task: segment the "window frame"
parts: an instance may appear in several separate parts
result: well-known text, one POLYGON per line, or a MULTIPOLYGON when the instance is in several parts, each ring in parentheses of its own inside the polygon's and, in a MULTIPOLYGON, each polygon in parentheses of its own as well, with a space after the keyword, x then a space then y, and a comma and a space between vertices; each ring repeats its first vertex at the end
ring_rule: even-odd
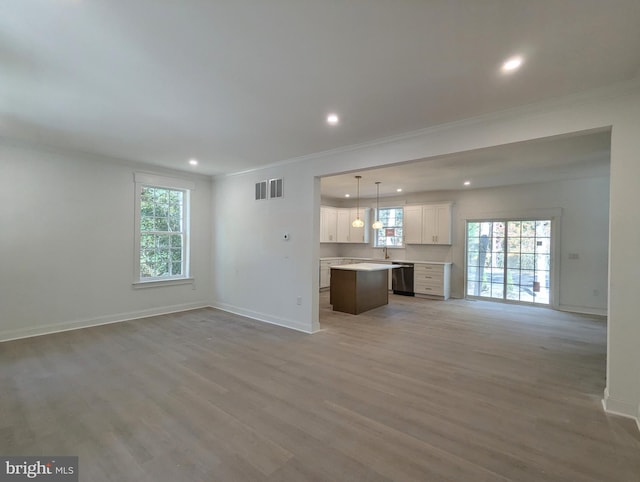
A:
POLYGON ((469 219, 465 220, 465 251, 464 274, 464 288, 465 298, 475 300, 486 300, 505 303, 544 307, 557 308, 557 269, 556 256, 559 246, 558 241, 559 237, 558 230, 560 220, 558 215, 544 215, 540 216, 514 216, 495 218, 469 219), (503 256, 503 265, 497 273, 498 277, 502 276, 502 283, 493 283, 492 276, 496 269, 491 260, 489 266, 485 266, 489 274, 489 281, 470 279, 470 269, 475 268, 480 268, 481 264, 471 265, 469 261, 472 254, 481 250, 470 250, 469 228, 471 224, 482 224, 491 223, 491 234, 487 239, 490 244, 495 239, 503 239, 501 250, 496 250, 490 245, 487 252, 491 257, 503 256), (545 299, 544 295, 536 295, 532 292, 532 300, 521 299, 523 291, 527 291, 521 287, 529 285, 520 283, 524 272, 533 272, 533 280, 543 272, 541 280, 545 281, 547 293, 546 297, 547 301, 536 301, 536 296, 545 299), (523 236, 518 227, 518 234, 512 234, 509 223, 530 223, 549 222, 549 236, 538 234, 537 225, 533 232, 533 236, 523 236), (547 265, 548 269, 536 268, 537 259, 532 257, 533 268, 522 268, 520 261, 517 268, 509 265, 509 256, 549 256, 547 265), (519 246, 523 239, 534 240, 533 252, 523 254, 520 247, 516 250, 510 251, 508 242, 513 239, 517 239, 519 246), (489 295, 475 294, 469 294, 470 283, 487 283, 490 287, 489 295), (494 236, 493 224, 500 223, 504 225, 503 236, 494 236), (542 242, 548 240, 548 253, 542 252, 537 252, 537 241, 542 242), (509 287, 518 287, 518 299, 509 297, 509 287), (494 296, 493 285, 502 286, 502 296, 494 296), (513 276, 513 272, 517 272, 518 282, 506 282, 513 276))
POLYGON ((195 183, 187 180, 156 175, 148 173, 135 172, 134 176, 135 192, 134 211, 135 215, 134 230, 134 257, 133 288, 143 288, 162 285, 192 284, 195 280, 192 276, 191 245, 191 194, 195 189, 195 183), (148 278, 142 278, 140 270, 141 244, 142 233, 141 228, 141 199, 143 187, 149 187, 183 191, 183 232, 182 274, 178 276, 168 276, 148 278))
MULTIPOLYGON (((378 245, 378 230, 374 230, 373 243, 373 248, 403 249, 406 247, 404 239, 404 208, 401 206, 390 206, 388 207, 380 207, 379 211, 388 210, 400 210, 402 213, 402 226, 391 226, 383 225, 381 229, 392 228, 396 229, 400 228, 402 230, 401 245, 378 245)), ((376 220, 380 219, 378 210, 374 208, 375 218, 376 220)))

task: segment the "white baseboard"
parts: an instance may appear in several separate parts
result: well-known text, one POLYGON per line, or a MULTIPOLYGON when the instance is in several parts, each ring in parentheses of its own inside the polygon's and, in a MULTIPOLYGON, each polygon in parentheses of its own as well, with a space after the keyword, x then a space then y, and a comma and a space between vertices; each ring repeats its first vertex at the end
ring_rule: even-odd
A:
POLYGON ((635 420, 635 421, 640 431, 640 404, 636 407, 633 403, 617 400, 611 397, 607 388, 604 389, 604 397, 602 401, 602 404, 605 411, 610 414, 616 415, 635 420))
POLYGON ((215 302, 211 302, 210 307, 238 315, 253 319, 254 320, 271 324, 291 329, 305 333, 310 334, 316 333, 319 330, 311 331, 307 325, 296 320, 285 319, 271 316, 266 314, 244 309, 242 308, 224 303, 213 301, 215 302))
POLYGON ((32 337, 102 325, 167 314, 196 309, 209 307, 209 303, 205 302, 195 302, 182 304, 159 307, 143 310, 104 316, 90 319, 51 324, 40 325, 28 328, 0 331, 0 342, 32 337))
POLYGON ((582 307, 566 305, 558 305, 556 309, 560 311, 575 313, 589 315, 607 316, 607 310, 598 308, 582 307))

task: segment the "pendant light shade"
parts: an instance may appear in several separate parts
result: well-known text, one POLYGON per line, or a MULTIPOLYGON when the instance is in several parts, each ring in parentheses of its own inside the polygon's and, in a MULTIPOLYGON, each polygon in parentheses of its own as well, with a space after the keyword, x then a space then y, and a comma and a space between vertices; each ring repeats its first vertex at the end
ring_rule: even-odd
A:
POLYGON ((360 179, 363 177, 358 175, 354 177, 357 179, 357 215, 356 219, 352 222, 352 226, 356 228, 360 228, 364 227, 364 222, 360 219, 359 214, 359 189, 360 179))
POLYGON ((377 187, 376 202, 376 221, 372 224, 372 228, 377 230, 378 229, 382 229, 383 225, 383 224, 379 219, 379 186, 380 182, 379 181, 375 183, 377 187))

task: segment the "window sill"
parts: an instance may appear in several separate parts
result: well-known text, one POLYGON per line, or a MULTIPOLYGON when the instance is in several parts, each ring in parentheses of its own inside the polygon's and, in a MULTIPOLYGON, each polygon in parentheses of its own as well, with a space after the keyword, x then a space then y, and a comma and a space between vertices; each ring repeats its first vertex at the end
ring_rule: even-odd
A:
POLYGON ((154 280, 134 282, 132 285, 134 289, 140 289, 156 287, 165 286, 169 286, 190 284, 194 284, 195 280, 194 278, 172 278, 174 279, 158 280, 154 280))

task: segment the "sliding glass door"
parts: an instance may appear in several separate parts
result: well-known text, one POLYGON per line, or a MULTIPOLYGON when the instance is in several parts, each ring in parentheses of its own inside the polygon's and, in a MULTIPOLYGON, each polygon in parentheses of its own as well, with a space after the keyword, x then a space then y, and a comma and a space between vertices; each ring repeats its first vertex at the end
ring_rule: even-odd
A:
POLYGON ((550 304, 551 234, 551 220, 493 220, 489 221, 467 221, 467 236, 466 293, 468 297, 487 298, 539 304, 550 304))

